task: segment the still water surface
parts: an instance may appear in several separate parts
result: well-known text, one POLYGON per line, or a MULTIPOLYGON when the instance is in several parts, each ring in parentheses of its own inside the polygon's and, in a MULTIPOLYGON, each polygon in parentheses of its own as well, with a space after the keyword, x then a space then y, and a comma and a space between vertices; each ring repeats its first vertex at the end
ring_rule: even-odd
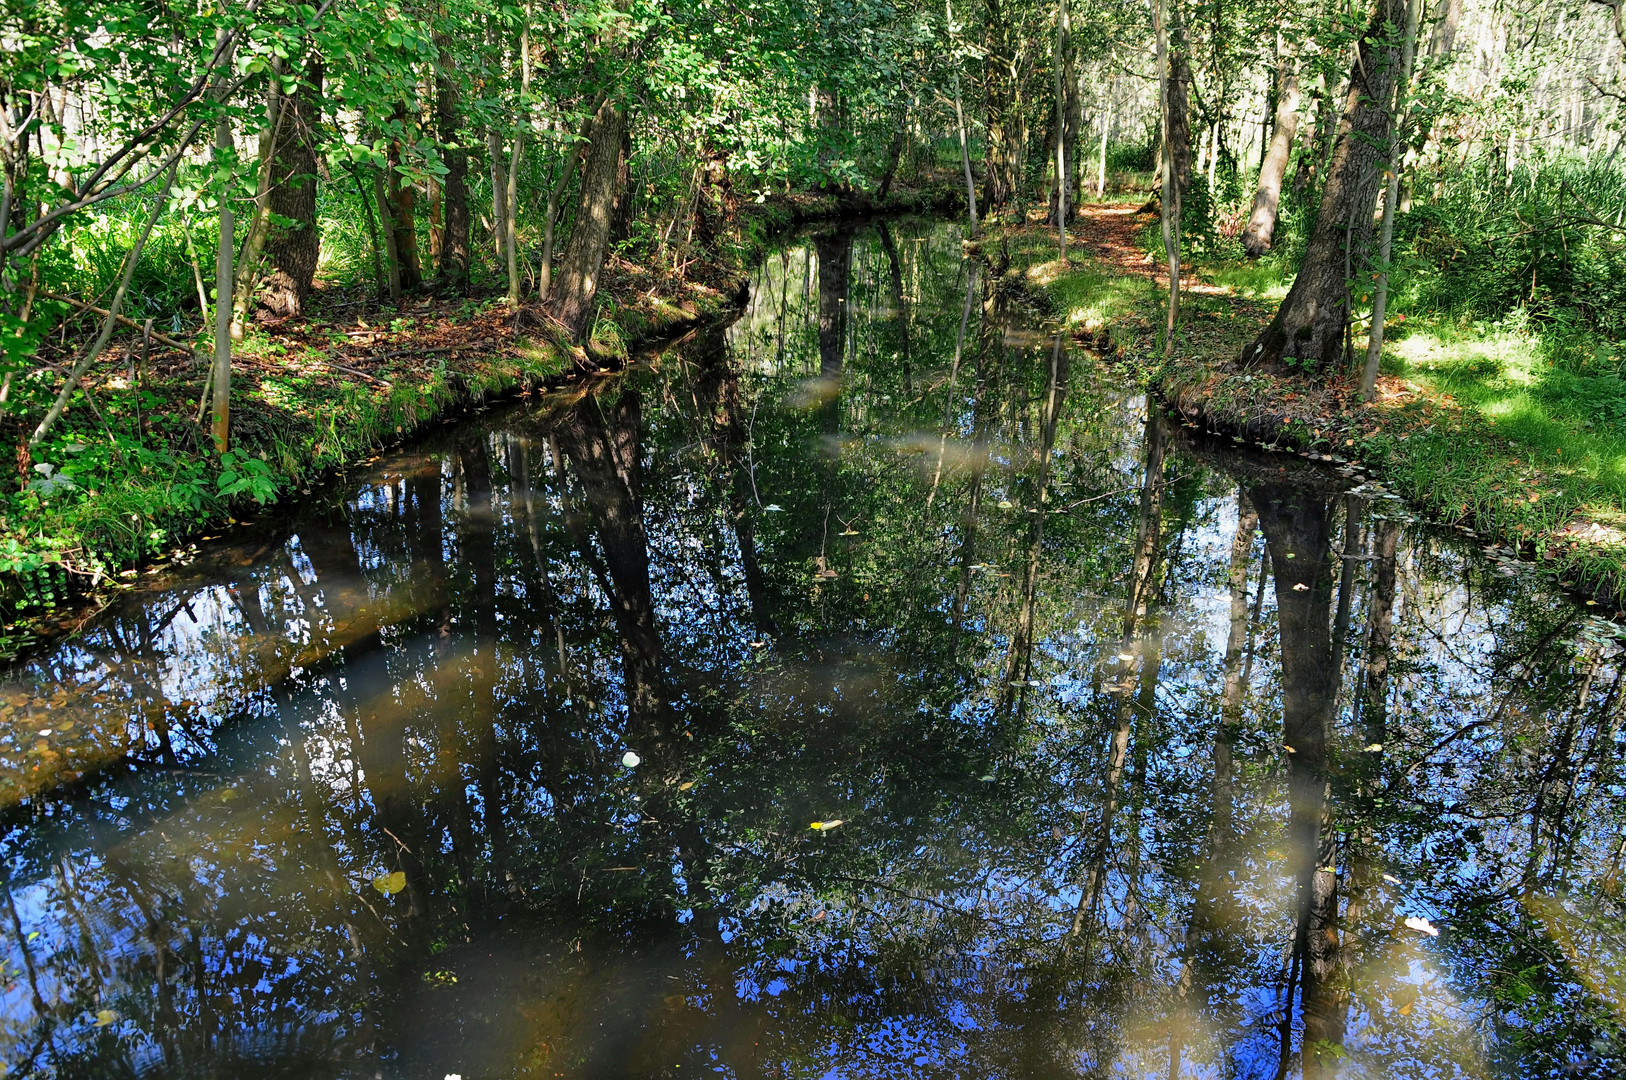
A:
POLYGON ((1161 422, 1127 376, 1034 330, 1032 317, 986 292, 949 225, 892 223, 794 242, 759 268, 747 314, 582 390, 485 413, 355 472, 278 528, 230 535, 0 681, 0 847, 6 863, 0 1056, 11 1076, 41 1077, 1246 1077, 1607 1076, 1622 1068, 1623 647, 1615 631, 1516 566, 1408 523, 1394 499, 1329 467, 1207 444, 1161 422))

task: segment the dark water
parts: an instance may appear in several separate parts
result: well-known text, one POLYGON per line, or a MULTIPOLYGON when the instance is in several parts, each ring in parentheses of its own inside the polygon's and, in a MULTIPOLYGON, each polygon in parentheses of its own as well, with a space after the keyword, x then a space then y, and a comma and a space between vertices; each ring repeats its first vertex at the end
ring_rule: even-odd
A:
POLYGON ((13 1076, 514 1077, 1608 1076, 1622 1067, 1622 647, 1616 633, 1530 574, 1408 524, 1394 500, 1327 467, 1203 444, 1149 416, 1130 379, 1033 331, 1030 317, 985 294, 948 226, 891 226, 793 244, 762 267, 748 315, 580 392, 493 411, 372 463, 279 528, 227 535, 188 567, 145 577, 126 602, 0 683, 4 971, 0 1056, 13 1076))

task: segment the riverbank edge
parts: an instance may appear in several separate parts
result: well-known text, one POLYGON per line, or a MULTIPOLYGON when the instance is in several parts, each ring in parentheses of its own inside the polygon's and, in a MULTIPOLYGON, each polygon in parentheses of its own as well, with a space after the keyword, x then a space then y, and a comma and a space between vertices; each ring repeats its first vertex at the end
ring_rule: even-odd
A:
MULTIPOLYGON (((325 388, 331 393, 288 404, 326 416, 327 426, 303 432, 303 447, 262 437, 263 424, 239 424, 263 405, 234 388, 234 437, 242 451, 264 463, 275 493, 260 505, 247 496, 219 497, 207 491, 201 512, 185 518, 133 517, 123 544, 76 529, 61 549, 36 553, 35 569, 0 569, 0 659, 13 660, 44 643, 79 632, 143 572, 194 555, 198 539, 277 512, 278 500, 328 482, 376 456, 490 404, 557 389, 621 368, 637 353, 669 343, 698 328, 734 318, 742 310, 749 273, 775 241, 801 228, 825 222, 948 211, 964 196, 955 184, 900 185, 884 200, 824 191, 776 194, 740 207, 730 234, 665 297, 643 296, 641 286, 618 289, 610 267, 589 341, 582 346, 561 339, 533 302, 515 311, 494 297, 476 303, 467 325, 504 321, 516 328, 507 340, 436 350, 452 354, 427 368, 379 373, 340 367, 351 377, 325 388), (129 541, 153 527, 163 531, 163 549, 142 552, 129 541), (64 595, 30 603, 28 589, 55 578, 64 595)), ((103 526, 110 515, 97 513, 95 491, 75 506, 78 518, 103 526)), ((328 314, 317 304, 310 322, 322 326, 328 314)), ((240 359, 251 368, 256 357, 252 348, 240 359)), ((30 566, 13 551, 12 567, 30 566)), ((258 344, 277 348, 275 333, 258 344)), ((622 263, 621 270, 649 271, 622 263)))
POLYGON ((1030 225, 990 230, 981 254, 1000 275, 1000 285, 1020 294, 1082 346, 1132 367, 1149 396, 1180 422, 1234 442, 1367 474, 1401 499, 1419 517, 1478 543, 1489 557, 1533 563, 1598 614, 1626 620, 1626 520, 1603 520, 1551 479, 1558 466, 1533 464, 1479 415, 1429 398, 1414 383, 1385 376, 1373 403, 1360 403, 1357 388, 1345 378, 1308 379, 1240 367, 1237 356, 1271 315, 1270 307, 1228 296, 1187 296, 1174 359, 1162 358, 1162 310, 1133 303, 1081 328, 1072 326, 1062 296, 1081 274, 1122 274, 1089 254, 1074 253, 1072 268, 1060 268, 1053 234, 1030 225))

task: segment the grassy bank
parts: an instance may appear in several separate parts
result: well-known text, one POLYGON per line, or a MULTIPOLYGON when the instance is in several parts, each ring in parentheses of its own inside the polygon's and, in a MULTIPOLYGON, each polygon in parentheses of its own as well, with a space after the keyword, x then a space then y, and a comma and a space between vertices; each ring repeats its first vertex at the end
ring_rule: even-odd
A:
POLYGON ((1366 466, 1424 516, 1469 534, 1498 552, 1540 561, 1602 612, 1626 612, 1626 386, 1619 376, 1622 348, 1597 334, 1533 323, 1519 312, 1496 323, 1400 310, 1387 331, 1379 392, 1372 404, 1361 403, 1351 380, 1343 375, 1315 380, 1242 369, 1236 361, 1291 283, 1274 263, 1218 262, 1198 266, 1176 335, 1174 360, 1163 360, 1163 284, 1152 276, 1156 265, 1145 258, 1142 232, 1151 222, 1121 210, 1109 229, 1085 227, 1086 239, 1065 268, 1058 260, 1055 234, 1033 227, 1007 228, 987 245, 1010 252, 1008 277, 1035 295, 1082 340, 1140 365, 1150 391, 1188 421, 1253 444, 1366 466))
POLYGON ((0 654, 78 625, 130 580, 141 563, 184 553, 193 538, 245 517, 286 507, 314 483, 471 406, 574 379, 589 369, 617 365, 635 348, 725 316, 738 301, 748 270, 772 238, 802 223, 862 211, 891 213, 934 209, 955 195, 954 189, 925 186, 901 190, 883 206, 859 207, 828 194, 781 195, 747 207, 704 262, 675 272, 612 257, 602 278, 599 311, 585 348, 564 342, 534 303, 512 310, 498 294, 453 299, 426 292, 394 304, 379 301, 370 288, 327 289, 314 297, 306 317, 273 327, 256 327, 234 352, 231 451, 222 459, 212 452, 206 424, 197 420, 207 358, 124 329, 81 385, 62 420, 23 465, 25 482, 0 497, 0 654))

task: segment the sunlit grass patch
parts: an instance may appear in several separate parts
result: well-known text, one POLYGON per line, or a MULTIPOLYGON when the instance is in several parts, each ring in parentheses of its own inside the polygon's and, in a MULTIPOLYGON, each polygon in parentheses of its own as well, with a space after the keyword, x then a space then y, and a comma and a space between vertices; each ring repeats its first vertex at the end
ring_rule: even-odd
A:
POLYGON ((1611 370, 1611 354, 1588 337, 1544 337, 1537 328, 1513 319, 1500 324, 1464 324, 1443 319, 1414 324, 1385 345, 1389 370, 1486 418, 1499 435, 1527 451, 1532 459, 1568 478, 1564 483, 1587 508, 1606 513, 1626 511, 1626 424, 1626 384, 1617 368, 1611 370))
POLYGON ((1277 301, 1285 298, 1293 281, 1293 273, 1285 270, 1274 260, 1266 260, 1206 265, 1198 268, 1198 277, 1209 284, 1228 289, 1239 295, 1254 299, 1277 301))
POLYGON ((1096 329, 1149 303, 1155 304, 1159 294, 1156 284, 1149 279, 1120 274, 1092 260, 1075 260, 1065 266, 1058 260, 1033 265, 1027 272, 1028 280, 1046 291, 1055 306, 1058 316, 1070 328, 1096 329))

